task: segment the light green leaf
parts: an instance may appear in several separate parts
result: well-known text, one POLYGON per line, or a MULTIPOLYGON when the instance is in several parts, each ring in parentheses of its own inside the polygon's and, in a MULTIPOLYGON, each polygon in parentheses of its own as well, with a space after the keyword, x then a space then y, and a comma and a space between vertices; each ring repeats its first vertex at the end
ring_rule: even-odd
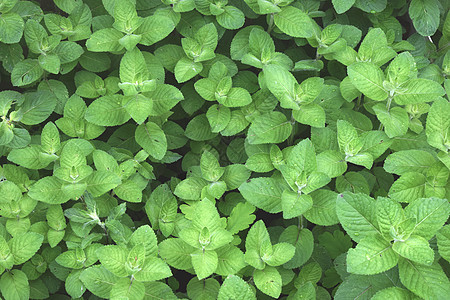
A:
POLYGON ((282 279, 280 273, 273 267, 267 266, 262 270, 255 270, 253 274, 253 278, 256 286, 259 290, 265 294, 275 298, 279 297, 281 293, 282 283, 282 279))
POLYGON ((143 23, 139 27, 134 33, 142 36, 139 43, 144 45, 149 46, 165 38, 172 32, 175 27, 175 25, 171 18, 168 17, 161 14, 157 14, 144 18, 143 23))
POLYGON ((206 114, 207 117, 213 133, 217 133, 226 128, 226 127, 230 121, 231 117, 231 110, 227 107, 223 105, 221 105, 213 104, 208 110, 206 114))
POLYGON ((127 278, 121 278, 117 280, 111 290, 110 295, 107 297, 112 300, 127 299, 131 299, 142 300, 145 295, 145 287, 143 283, 135 280, 132 282, 130 278, 126 277, 127 278))
POLYGON ((141 270, 134 274, 135 280, 144 282, 160 280, 172 276, 172 272, 165 262, 163 262, 160 258, 152 257, 146 259, 144 266, 141 270))
POLYGON ((443 151, 447 152, 450 142, 448 137, 448 133, 450 129, 450 118, 447 116, 450 115, 450 104, 446 99, 440 98, 434 102, 429 111, 427 116, 426 125, 426 130, 427 140, 430 145, 443 151))
POLYGON ((24 22, 21 16, 16 13, 11 12, 7 13, 2 12, 0 19, 0 41, 7 44, 12 44, 17 43, 21 40, 24 28, 24 22))
POLYGON ((200 200, 201 194, 202 189, 208 184, 208 182, 202 178, 198 177, 188 177, 177 185, 174 191, 174 194, 178 197, 188 200, 200 200))
POLYGON ((46 203, 53 204, 61 204, 66 202, 71 199, 62 192, 62 182, 54 176, 48 176, 42 178, 32 185, 29 190, 28 195, 32 198, 46 203))
POLYGON ((100 248, 96 251, 96 254, 103 267, 104 267, 115 275, 121 277, 127 276, 128 274, 125 267, 126 260, 128 255, 128 251, 120 246, 112 245, 108 245, 100 248))
POLYGON ((249 144, 256 144, 280 143, 286 140, 290 135, 292 130, 292 126, 290 122, 288 122, 286 117, 282 112, 273 111, 259 116, 253 120, 252 124, 250 125, 247 137, 249 144))
POLYGON ((278 13, 274 15, 274 22, 281 31, 293 37, 303 38, 307 38, 311 37, 314 31, 314 27, 312 19, 306 13, 295 7, 291 6, 286 6, 278 13))
POLYGON ((203 65, 199 62, 195 62, 187 57, 183 57, 176 63, 174 71, 175 75, 175 77, 178 83, 182 83, 187 81, 192 78, 203 70, 203 65))
POLYGON ((439 253, 445 260, 450 261, 450 225, 445 225, 438 231, 436 235, 437 239, 437 244, 439 252, 439 253))
POLYGON ((427 240, 431 239, 436 233, 445 223, 449 216, 450 209, 450 205, 447 199, 429 198, 420 198, 409 204, 405 209, 406 217, 416 218, 416 224, 412 233, 412 234, 417 235, 423 237, 427 240))
POLYGON ((425 299, 432 299, 436 300, 440 299, 444 299, 450 294, 450 284, 449 280, 439 264, 435 262, 430 266, 424 265, 402 258, 399 261, 399 273, 401 282, 404 286, 417 295, 425 299))
POLYGON ((239 190, 244 198, 250 203, 257 207, 266 211, 270 213, 277 213, 282 211, 282 202, 281 198, 282 192, 282 187, 275 179, 269 178, 254 178, 249 181, 242 184, 239 188, 239 190))
POLYGON ((398 262, 398 255, 392 249, 392 244, 383 239, 381 236, 369 236, 362 239, 354 249, 349 249, 347 256, 347 270, 351 273, 365 275, 371 275, 380 273, 388 270, 394 267, 398 262))
POLYGON ((86 46, 89 51, 96 52, 106 52, 110 51, 111 52, 119 51, 124 48, 118 41, 123 37, 123 33, 115 29, 111 28, 105 28, 94 32, 86 42, 86 46))
POLYGON ((301 215, 307 211, 312 207, 313 203, 311 196, 287 190, 284 190, 281 197, 281 204, 283 212, 283 219, 290 219, 301 215))
POLYGON ((375 300, 394 299, 392 300, 414 299, 415 296, 409 291, 405 289, 398 287, 391 287, 380 290, 371 298, 371 300, 375 300))
POLYGON ((24 272, 16 269, 3 273, 0 282, 0 289, 5 300, 25 300, 30 299, 30 288, 27 276, 24 272))
POLYGON ((218 257, 216 252, 212 250, 199 250, 194 251, 191 255, 192 259, 192 264, 198 279, 200 280, 205 278, 213 274, 217 267, 218 261, 218 257))
POLYGON ((308 125, 312 127, 322 128, 325 127, 326 116, 324 109, 320 105, 313 103, 305 105, 302 105, 299 110, 293 110, 292 116, 297 122, 308 125))
POLYGON ((163 130, 156 124, 152 122, 147 122, 146 124, 142 124, 137 127, 135 134, 136 142, 149 154, 156 159, 162 159, 166 153, 167 149, 167 140, 163 130))
POLYGON ((43 54, 38 57, 38 61, 41 67, 45 70, 53 74, 58 74, 60 69, 61 63, 60 59, 56 54, 52 54, 44 55, 43 54))
POLYGON ((128 121, 131 117, 122 104, 122 95, 115 94, 113 95, 101 97, 93 101, 89 106, 86 111, 85 117, 87 121, 93 124, 103 126, 114 126, 121 125, 128 121))
POLYGON ((224 281, 219 291, 218 300, 256 300, 255 294, 248 284, 243 279, 236 275, 229 275, 224 281))
POLYGON ((80 279, 88 290, 95 295, 101 298, 109 298, 112 287, 116 284, 118 278, 101 265, 97 265, 88 268, 83 271, 80 276, 80 279))
POLYGON ((338 195, 336 202, 336 211, 342 226, 352 239, 358 242, 364 238, 380 234, 378 227, 376 216, 376 205, 374 200, 370 196, 361 193, 357 194, 346 192, 342 194, 338 195))
POLYGON ((410 203, 419 198, 423 198, 425 190, 426 178, 423 174, 416 172, 408 172, 404 174, 393 183, 389 190, 389 196, 393 199, 400 202, 406 202, 410 203))
POLYGON ((343 174, 347 169, 347 163, 346 163, 343 155, 339 151, 331 150, 327 150, 317 155, 316 159, 317 163, 317 171, 324 173, 330 177, 330 178, 334 178, 339 176, 343 174))
POLYGON ((171 266, 175 268, 183 270, 187 270, 192 268, 191 255, 196 249, 185 242, 179 238, 168 238, 163 241, 158 245, 159 249, 159 255, 171 266))
POLYGON ((394 95, 394 99, 396 103, 401 105, 422 103, 427 102, 431 102, 438 97, 445 95, 445 90, 440 84, 435 81, 427 79, 421 78, 413 79, 406 82, 400 86, 398 91, 396 91, 394 95))
POLYGON ((423 150, 418 150, 413 149, 409 150, 403 150, 390 154, 386 159, 384 164, 384 168, 387 172, 395 174, 402 175, 408 172, 419 172, 425 175, 428 170, 436 161, 432 154, 428 152, 423 150))
POLYGON ((245 19, 244 13, 240 10, 237 8, 233 6, 226 6, 225 5, 224 10, 221 14, 217 15, 217 22, 223 27, 230 30, 234 30, 240 28, 244 25, 245 19))
POLYGON ((188 124, 185 131, 186 136, 190 139, 196 141, 205 141, 214 138, 217 134, 212 132, 206 115, 204 113, 193 118, 188 124))
POLYGON ((430 247, 428 241, 424 238, 419 236, 411 235, 407 240, 403 241, 395 241, 392 247, 393 250, 401 256, 407 259, 420 264, 427 265, 431 265, 434 259, 434 251, 430 247))
POLYGON ((439 2, 436 0, 412 0, 410 4, 409 11, 409 15, 413 22, 414 27, 417 31, 417 32, 423 36, 432 36, 436 31, 439 25, 440 15, 439 2))
POLYGON ((121 183, 121 179, 117 174, 110 171, 94 171, 87 181, 87 191, 92 194, 93 197, 98 197, 115 188, 121 183))
POLYGON ((44 71, 41 67, 37 59, 25 59, 15 64, 11 74, 11 83, 15 86, 24 86, 32 83, 38 80, 42 76, 44 71))
POLYGON ((338 195, 337 193, 332 191, 323 189, 320 189, 308 195, 312 197, 313 202, 312 206, 309 210, 304 213, 304 217, 309 221, 315 224, 324 226, 328 226, 336 224, 340 221, 339 220, 336 214, 336 199, 338 195))
POLYGON ((43 240, 43 236, 37 233, 32 232, 28 232, 21 235, 15 236, 10 240, 8 242, 9 247, 14 258, 14 264, 19 265, 24 263, 32 257, 40 248, 42 244, 43 240))
POLYGON ((383 84, 384 76, 382 71, 374 64, 370 62, 358 62, 353 64, 348 67, 348 75, 350 79, 352 84, 361 92, 366 96, 372 99, 377 101, 384 100, 388 97, 388 92, 384 89, 383 84))
POLYGON ((341 14, 347 11, 352 7, 356 0, 332 0, 332 2, 333 6, 338 14, 341 14))

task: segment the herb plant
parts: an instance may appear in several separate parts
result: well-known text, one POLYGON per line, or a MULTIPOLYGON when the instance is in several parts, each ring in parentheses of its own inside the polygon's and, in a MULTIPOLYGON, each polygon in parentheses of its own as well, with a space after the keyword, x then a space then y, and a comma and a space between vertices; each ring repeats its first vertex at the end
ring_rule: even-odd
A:
POLYGON ((450 13, 449 0, 66 0, 40 1, 0 0, 0 49, 1 72, 0 113, 0 290, 2 299, 207 299, 234 300, 269 299, 448 299, 450 292, 450 203, 450 13))

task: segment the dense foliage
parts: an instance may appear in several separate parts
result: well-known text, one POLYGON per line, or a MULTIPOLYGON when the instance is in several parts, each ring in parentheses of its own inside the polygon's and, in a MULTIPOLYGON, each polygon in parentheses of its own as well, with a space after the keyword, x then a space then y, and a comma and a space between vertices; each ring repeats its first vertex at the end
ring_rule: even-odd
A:
POLYGON ((40 299, 236 299, 448 299, 450 292, 450 225, 446 225, 450 210, 450 77, 450 2, 446 0, 73 0, 34 1, 0 0, 0 57, 1 63, 0 122, 0 293, 5 300, 40 299))

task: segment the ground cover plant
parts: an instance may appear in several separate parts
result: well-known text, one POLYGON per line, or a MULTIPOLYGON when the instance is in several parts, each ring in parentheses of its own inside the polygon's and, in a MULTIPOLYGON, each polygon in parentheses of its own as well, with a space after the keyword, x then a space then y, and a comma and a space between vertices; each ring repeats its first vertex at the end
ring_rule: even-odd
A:
POLYGON ((37 1, 0 0, 0 52, 1 68, 0 115, 0 291, 3 299, 222 299, 447 299, 450 294, 450 225, 446 225, 449 216, 450 128, 450 2, 446 0, 71 0, 37 1))

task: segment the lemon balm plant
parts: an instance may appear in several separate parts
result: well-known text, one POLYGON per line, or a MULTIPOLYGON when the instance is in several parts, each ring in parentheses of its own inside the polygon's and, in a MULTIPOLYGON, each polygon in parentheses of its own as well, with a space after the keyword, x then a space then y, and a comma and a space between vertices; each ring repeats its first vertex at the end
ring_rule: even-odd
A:
POLYGON ((73 0, 34 1, 0 0, 0 115, 0 293, 5 300, 40 299, 288 299, 447 299, 450 292, 450 203, 450 100, 450 2, 445 0, 73 0))

